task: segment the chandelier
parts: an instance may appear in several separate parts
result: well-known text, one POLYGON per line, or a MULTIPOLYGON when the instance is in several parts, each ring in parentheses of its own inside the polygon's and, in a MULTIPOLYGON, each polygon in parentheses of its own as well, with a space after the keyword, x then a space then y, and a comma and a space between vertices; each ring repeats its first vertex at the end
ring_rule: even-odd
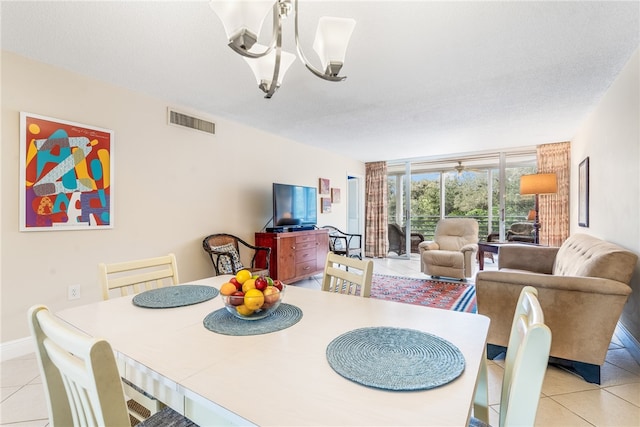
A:
POLYGON ((298 0, 235 0, 213 0, 209 4, 222 22, 229 41, 228 46, 243 57, 253 71, 260 89, 266 93, 265 98, 271 98, 281 84, 284 75, 296 58, 294 54, 282 50, 282 21, 292 13, 294 14, 295 30, 295 44, 299 58, 314 75, 325 80, 337 82, 347 78, 338 74, 343 65, 348 43, 356 23, 354 19, 330 17, 320 17, 313 46, 320 59, 323 71, 316 68, 307 60, 300 45, 298 30, 298 0), (271 41, 268 46, 257 44, 262 25, 271 9, 273 17, 273 29, 271 41))

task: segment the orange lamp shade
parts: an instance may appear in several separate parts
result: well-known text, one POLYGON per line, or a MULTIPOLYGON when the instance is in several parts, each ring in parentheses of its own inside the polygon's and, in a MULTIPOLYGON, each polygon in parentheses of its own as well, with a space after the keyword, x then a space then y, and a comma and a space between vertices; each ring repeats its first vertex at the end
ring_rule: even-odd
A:
POLYGON ((545 174, 534 174, 521 176, 520 183, 520 194, 551 194, 557 192, 557 179, 555 173, 547 173, 545 174))

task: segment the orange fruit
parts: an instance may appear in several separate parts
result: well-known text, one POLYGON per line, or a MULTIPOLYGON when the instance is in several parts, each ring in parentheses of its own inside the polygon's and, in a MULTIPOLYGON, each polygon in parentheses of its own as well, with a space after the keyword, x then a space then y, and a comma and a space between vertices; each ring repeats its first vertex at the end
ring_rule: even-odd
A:
POLYGON ((252 276, 250 271, 249 271, 245 269, 238 271, 235 276, 237 281, 241 284, 243 284, 246 280, 251 279, 252 276))
POLYGON ((221 285, 220 289, 220 293, 225 296, 228 296, 237 291, 237 289, 235 285, 231 283, 227 282, 221 285))
POLYGON ((250 278, 252 279, 247 279, 242 285, 242 291, 246 293, 247 291, 251 289, 255 289, 255 279, 254 279, 250 278))
POLYGON ((245 293, 244 300, 244 305, 251 310, 255 311, 261 308, 264 303, 264 295, 260 290, 256 289, 250 289, 245 293))
POLYGON ((250 315, 255 311, 250 309, 245 305, 243 304, 238 306, 237 305, 236 309, 239 314, 243 316, 248 316, 250 315))

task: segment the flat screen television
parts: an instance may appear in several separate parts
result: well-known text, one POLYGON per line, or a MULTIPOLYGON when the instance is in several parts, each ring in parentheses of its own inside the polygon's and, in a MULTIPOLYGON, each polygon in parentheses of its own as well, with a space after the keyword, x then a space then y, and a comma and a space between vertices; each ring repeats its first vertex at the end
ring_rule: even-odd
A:
POLYGON ((273 223, 274 227, 281 226, 313 226, 317 224, 317 201, 316 188, 296 185, 292 185, 277 183, 273 183, 273 223))

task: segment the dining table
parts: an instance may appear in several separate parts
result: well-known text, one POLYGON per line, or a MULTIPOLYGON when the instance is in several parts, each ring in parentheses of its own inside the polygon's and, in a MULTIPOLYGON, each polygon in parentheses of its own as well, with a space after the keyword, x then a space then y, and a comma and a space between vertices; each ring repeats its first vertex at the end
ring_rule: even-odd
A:
MULTIPOLYGON (((233 328, 220 331, 226 311, 220 294, 201 302, 163 308, 135 305, 135 296, 126 296, 60 310, 55 313, 59 318, 88 335, 105 339, 112 345, 122 376, 201 426, 228 425, 293 426, 466 426, 475 406, 475 415, 487 419, 486 365, 485 352, 489 321, 486 316, 371 298, 366 298, 292 286, 285 286, 281 308, 287 309, 297 317, 273 330, 262 330, 276 313, 263 320, 232 320, 233 328), (440 343, 444 350, 421 347, 422 338, 440 343), (425 368, 428 376, 414 384, 411 372, 418 371, 423 377, 425 368), (418 344, 403 342, 405 335, 411 340, 418 336, 418 344)), ((189 282, 175 286, 192 285, 218 288, 233 276, 223 275, 189 282)))

